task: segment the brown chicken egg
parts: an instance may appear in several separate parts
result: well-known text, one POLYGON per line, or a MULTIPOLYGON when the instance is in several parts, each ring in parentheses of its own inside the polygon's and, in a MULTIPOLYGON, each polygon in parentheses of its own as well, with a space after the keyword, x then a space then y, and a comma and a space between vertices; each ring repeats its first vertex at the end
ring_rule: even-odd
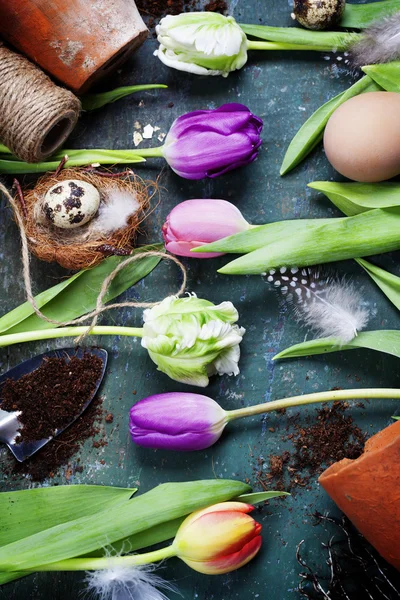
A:
POLYGON ((400 174, 400 94, 389 92, 369 92, 349 99, 334 112, 327 124, 324 136, 324 147, 328 160, 339 173, 350 179, 361 182, 377 182, 386 180, 400 174))

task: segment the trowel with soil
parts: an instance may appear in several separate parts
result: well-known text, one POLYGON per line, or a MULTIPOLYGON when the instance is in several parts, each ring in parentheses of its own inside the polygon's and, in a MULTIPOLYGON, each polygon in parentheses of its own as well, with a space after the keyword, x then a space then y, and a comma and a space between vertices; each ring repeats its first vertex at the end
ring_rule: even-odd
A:
POLYGON ((85 410, 97 393, 103 378, 107 363, 107 352, 102 349, 83 349, 70 348, 47 352, 24 362, 0 376, 0 441, 7 445, 17 460, 21 462, 30 457, 52 439, 57 436, 76 420, 85 410))

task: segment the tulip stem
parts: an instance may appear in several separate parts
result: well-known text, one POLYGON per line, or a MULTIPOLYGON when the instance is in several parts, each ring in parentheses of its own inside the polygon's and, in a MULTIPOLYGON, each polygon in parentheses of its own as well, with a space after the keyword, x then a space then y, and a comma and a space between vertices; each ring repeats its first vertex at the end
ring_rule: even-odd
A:
POLYGON ((254 41, 248 40, 248 50, 280 50, 284 51, 289 50, 308 51, 327 52, 334 50, 332 49, 339 50, 342 48, 337 48, 337 43, 334 48, 333 45, 328 44, 319 46, 313 45, 305 45, 293 43, 274 42, 254 41))
POLYGON ((257 405, 230 411, 226 411, 226 417, 228 422, 239 418, 253 416, 287 408, 310 404, 355 399, 400 399, 400 389, 390 388, 374 388, 370 389, 355 389, 321 392, 291 397, 257 405))
POLYGON ((34 572, 43 571, 89 571, 109 569, 115 567, 127 567, 139 565, 143 565, 152 563, 176 556, 173 544, 164 548, 154 551, 141 554, 137 554, 125 556, 111 556, 99 558, 80 558, 68 559, 35 567, 34 572))
MULTIPOLYGON (((78 327, 70 327, 58 328, 24 332, 0 336, 0 347, 11 345, 19 343, 66 337, 76 337, 82 335, 88 330, 88 326, 80 326, 78 327)), ((97 326, 90 330, 90 335, 113 335, 139 337, 143 337, 143 328, 111 326, 97 326)))

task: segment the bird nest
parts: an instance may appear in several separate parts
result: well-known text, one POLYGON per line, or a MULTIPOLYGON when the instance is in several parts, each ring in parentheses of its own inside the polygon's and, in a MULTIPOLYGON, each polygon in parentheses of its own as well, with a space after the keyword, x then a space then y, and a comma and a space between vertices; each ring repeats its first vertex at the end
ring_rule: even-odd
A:
POLYGON ((21 214, 24 218, 25 231, 31 252, 40 259, 49 262, 56 262, 67 269, 78 270, 95 266, 108 255, 129 255, 134 246, 135 238, 147 212, 153 192, 150 192, 150 186, 131 172, 118 175, 107 173, 100 174, 95 172, 72 168, 62 170, 59 174, 51 173, 40 178, 34 187, 19 197, 22 205, 21 214), (100 193, 100 204, 97 213, 87 224, 71 229, 61 229, 44 217, 44 199, 47 191, 56 184, 71 179, 85 182, 93 185, 100 193))

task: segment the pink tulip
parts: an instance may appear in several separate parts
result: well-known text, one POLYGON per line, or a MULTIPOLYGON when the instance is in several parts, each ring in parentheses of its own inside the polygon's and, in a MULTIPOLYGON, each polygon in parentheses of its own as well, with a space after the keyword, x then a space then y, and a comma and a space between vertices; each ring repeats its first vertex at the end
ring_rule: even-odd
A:
POLYGON ((166 249, 174 255, 199 258, 211 258, 223 255, 223 253, 204 253, 195 255, 189 251, 196 247, 219 240, 225 237, 248 230, 250 226, 241 213, 233 204, 224 200, 212 199, 196 199, 183 202, 176 206, 169 214, 162 228, 162 232, 165 243, 166 249))

